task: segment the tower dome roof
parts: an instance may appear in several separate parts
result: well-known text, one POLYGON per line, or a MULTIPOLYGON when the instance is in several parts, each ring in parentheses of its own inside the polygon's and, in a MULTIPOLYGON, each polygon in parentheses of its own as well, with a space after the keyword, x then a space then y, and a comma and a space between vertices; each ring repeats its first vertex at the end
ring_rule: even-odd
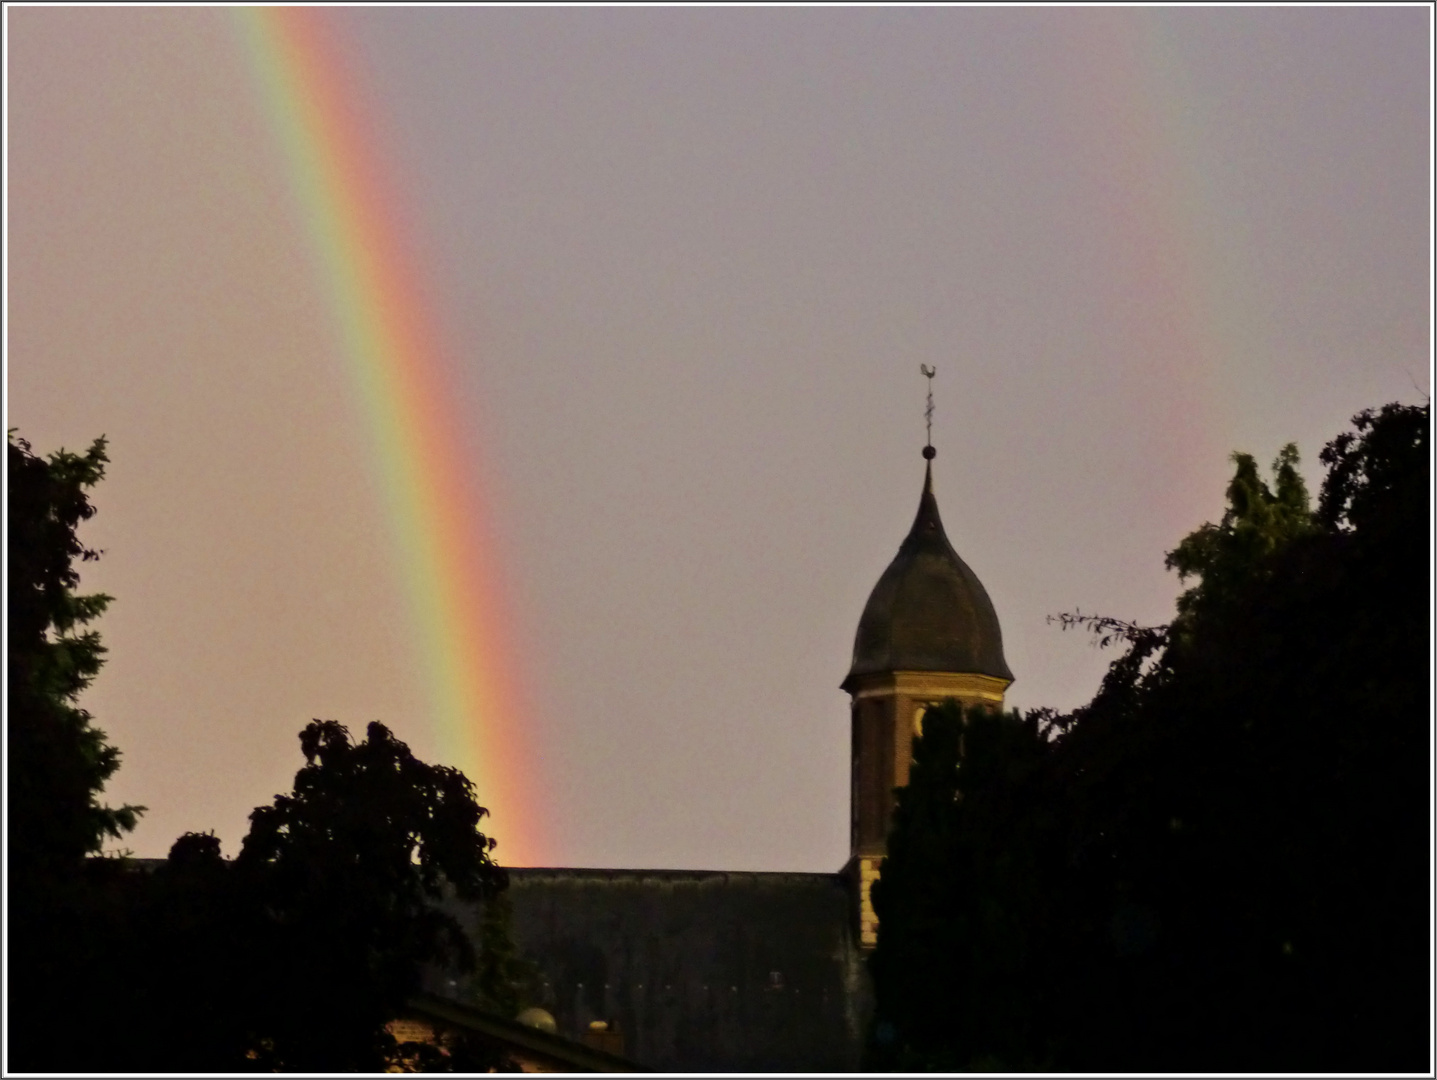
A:
POLYGON ((993 605, 979 579, 954 550, 944 532, 932 486, 929 463, 917 516, 898 552, 873 589, 858 625, 851 670, 843 685, 848 690, 860 676, 893 671, 925 671, 982 674, 1010 681, 1014 678, 1003 656, 1000 627, 993 605))

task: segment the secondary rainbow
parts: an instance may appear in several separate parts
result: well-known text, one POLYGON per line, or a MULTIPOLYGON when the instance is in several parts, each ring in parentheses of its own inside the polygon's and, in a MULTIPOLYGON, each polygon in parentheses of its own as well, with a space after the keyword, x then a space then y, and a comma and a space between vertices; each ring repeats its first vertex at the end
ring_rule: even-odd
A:
POLYGON ((1215 247, 1219 224, 1202 169, 1217 157, 1202 143, 1202 109, 1192 96, 1180 99, 1175 86, 1186 82, 1182 58, 1165 13, 1148 9, 1099 9, 1063 15, 1064 36, 1054 38, 1053 63, 1063 65, 1068 92, 1055 109, 1065 122, 1074 209, 1096 222, 1094 254, 1103 261, 1089 287, 1103 299, 1105 331, 1115 347, 1107 365, 1122 364, 1114 388, 1142 431, 1146 470, 1164 478, 1156 500, 1146 510, 1168 536, 1182 536, 1211 514, 1211 493, 1220 491, 1230 473, 1227 456, 1233 445, 1233 405, 1224 393, 1236 344, 1231 333, 1232 301, 1245 259, 1237 246, 1215 247))
POLYGON ((480 800, 493 814, 485 828, 501 841, 496 856, 507 865, 524 865, 537 850, 539 802, 526 787, 532 772, 522 737, 522 707, 493 548, 486 538, 479 478, 469 460, 464 420, 456 411, 452 367, 424 298, 422 273, 402 227, 401 202, 385 176, 365 102, 337 47, 330 15, 305 7, 233 8, 273 127, 288 160, 297 205, 305 221, 365 421, 397 548, 442 762, 459 767, 474 781, 480 800))

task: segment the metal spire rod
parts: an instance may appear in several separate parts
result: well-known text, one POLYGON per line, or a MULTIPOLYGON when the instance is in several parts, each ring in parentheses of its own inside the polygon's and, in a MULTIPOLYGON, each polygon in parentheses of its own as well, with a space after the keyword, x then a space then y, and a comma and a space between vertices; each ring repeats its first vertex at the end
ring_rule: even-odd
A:
POLYGON ((936 368, 920 363, 920 371, 928 380, 927 401, 925 411, 925 419, 927 431, 927 442, 924 453, 925 458, 931 459, 933 455, 931 432, 934 407, 932 384, 933 377, 936 373, 936 368))

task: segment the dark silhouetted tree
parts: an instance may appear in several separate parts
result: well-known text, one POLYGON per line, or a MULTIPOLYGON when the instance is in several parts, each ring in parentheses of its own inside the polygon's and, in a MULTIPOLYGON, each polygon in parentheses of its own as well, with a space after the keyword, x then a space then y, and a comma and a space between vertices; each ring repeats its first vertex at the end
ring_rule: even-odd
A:
POLYGON ((438 906, 446 894, 470 901, 495 897, 507 884, 506 875, 490 858, 494 844, 478 828, 487 811, 477 803, 471 782, 457 769, 423 763, 381 723, 370 723, 366 740, 355 743, 340 723, 315 721, 300 734, 307 765, 296 774, 294 791, 257 810, 233 870, 250 907, 248 927, 254 938, 247 982, 256 998, 250 1010, 252 1047, 264 1065, 291 1070, 378 1069, 393 1056, 396 1045, 384 1028, 420 988, 422 967, 429 962, 467 973, 475 968, 476 952, 455 919, 438 906))
POLYGON ((506 893, 500 893, 483 902, 478 927, 477 965, 469 982, 467 996, 477 1007, 507 1019, 514 1019, 531 1001, 536 991, 537 967, 521 954, 514 941, 512 930, 512 905, 506 893))
MULTIPOLYGON (((474 972, 476 951, 440 899, 496 900, 507 881, 480 826, 486 813, 461 771, 420 762, 383 724, 370 724, 366 739, 355 744, 342 724, 315 720, 299 736, 306 761, 291 792, 256 810, 239 858, 226 862, 213 834, 185 834, 161 867, 145 873, 123 858, 88 858, 133 827, 141 806, 106 807, 98 800, 120 757, 76 701, 100 669, 105 649, 89 624, 105 610, 109 597, 77 595, 78 563, 98 557, 77 539, 77 526, 95 513, 86 492, 104 476, 104 439, 82 456, 62 451, 43 461, 13 434, 9 441, 8 712, 9 999, 10 1065, 23 1071, 174 1072, 263 1070, 380 1071, 394 1063, 440 1068, 503 1067, 503 1056, 461 1039, 445 1054, 417 1045, 398 1046, 385 1028, 418 989, 425 964, 474 972)), ((499 951, 488 967, 499 973, 517 964, 501 923, 487 930, 484 944, 499 951)))
POLYGON ((32 454, 30 444, 11 433, 7 442, 8 536, 7 548, 8 814, 7 856, 12 876, 73 866, 86 855, 99 851, 106 837, 117 838, 133 827, 141 806, 107 807, 97 800, 121 756, 76 702, 102 666, 105 650, 96 631, 88 628, 112 599, 102 594, 78 595, 78 563, 97 559, 99 553, 82 545, 76 529, 95 514, 87 492, 105 475, 106 443, 101 437, 82 456, 62 450, 45 459, 32 454))
POLYGON ((1042 771, 1052 748, 1042 714, 1002 713, 949 701, 924 713, 922 733, 915 738, 908 786, 898 790, 889 850, 872 897, 880 923, 878 944, 870 963, 879 1004, 867 1051, 869 1067, 908 1071, 1035 1068, 1046 1064, 1037 1052, 1045 997, 1031 981, 1046 954, 1044 855, 1057 833, 1043 808, 1042 771))
POLYGON ((461 974, 475 970, 476 950, 440 901, 455 898, 492 901, 508 883, 479 827, 486 813, 461 771, 422 762, 382 724, 370 723, 366 740, 355 743, 343 724, 315 720, 299 736, 307 764, 296 774, 293 792, 255 810, 240 855, 231 863, 222 859, 215 836, 190 833, 176 841, 165 864, 151 876, 138 909, 139 936, 145 943, 144 1013, 166 1016, 174 1035, 125 1047, 106 1067, 142 1071, 382 1071, 392 1066, 428 1069, 501 1067, 504 1058, 482 1047, 457 1044, 445 1054, 432 1047, 397 1043, 386 1029, 420 988, 423 969, 428 963, 461 974))
POLYGON ((101 594, 79 595, 79 564, 99 557, 78 539, 78 527, 95 514, 88 492, 103 476, 107 460, 103 438, 82 455, 61 451, 41 459, 12 431, 7 441, 7 714, 8 1014, 12 1068, 54 1068, 53 1051, 64 1048, 53 1023, 58 1016, 102 1016, 122 1006, 126 990, 118 970, 127 950, 128 928, 109 883, 119 874, 118 860, 85 858, 133 828, 142 806, 109 807, 99 800, 105 785, 118 767, 120 754, 77 701, 103 665, 104 649, 92 624, 111 599, 101 594))
MULTIPOLYGON (((955 916, 930 937, 933 955, 950 957, 955 970, 934 983, 926 1014, 952 1016, 947 1034, 914 1041, 911 1065, 1039 1067, 1076 1071, 1232 1070, 1417 1071, 1428 1069, 1430 901, 1430 484, 1428 407, 1392 405, 1362 415, 1321 453, 1327 472, 1314 514, 1289 447, 1277 458, 1271 484, 1240 454, 1224 517, 1187 537, 1167 558, 1189 584, 1171 627, 1138 627, 1112 619, 1069 617, 1124 647, 1092 703, 1051 723, 1057 738, 1037 757, 1021 743, 1001 751, 1010 764, 994 773, 1014 812, 959 815, 945 868, 923 870, 955 916), (972 860, 974 851, 1002 852, 1024 875, 972 860), (974 1004, 971 979, 984 979, 996 1001, 974 1004), (983 866, 963 898, 949 879, 983 866), (1000 921, 973 921, 973 903, 990 903, 1000 921), (1006 1019, 1026 1012, 1038 1021, 1026 1027, 1006 1019)), ((915 969, 886 971, 886 935, 908 936, 885 863, 879 943, 874 959, 879 1019, 903 1028, 895 987, 920 985, 915 969)), ((895 832, 890 862, 897 864, 906 841, 895 832)), ((925 957, 922 934, 901 955, 925 957)))

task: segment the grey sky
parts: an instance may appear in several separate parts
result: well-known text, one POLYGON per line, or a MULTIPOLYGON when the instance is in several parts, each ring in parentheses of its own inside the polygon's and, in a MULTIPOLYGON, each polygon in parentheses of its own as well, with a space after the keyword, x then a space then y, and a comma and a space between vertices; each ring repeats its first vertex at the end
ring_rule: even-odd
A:
MULTIPOLYGON (((862 603, 912 520, 922 479, 923 363, 936 365, 935 485, 951 540, 987 586, 1001 620, 1017 707, 1078 705, 1094 691, 1107 659, 1044 618, 1072 608, 1165 621, 1179 585, 1161 562, 1185 532, 1220 513, 1233 448, 1269 459, 1296 440, 1315 483, 1317 451, 1358 409, 1429 392, 1429 9, 1411 9, 366 9, 341 13, 447 330, 466 361, 461 395, 491 479, 547 796, 548 862, 587 865, 833 870, 846 858, 848 729, 843 679, 862 603)), ((87 702, 126 757, 111 794, 152 807, 131 844, 140 855, 160 855, 182 830, 216 828, 233 854, 250 808, 285 788, 299 761, 295 734, 309 717, 387 721, 423 755, 433 747, 376 489, 282 161, 222 10, 10 9, 8 420, 43 451, 109 434, 114 464, 88 535, 107 555, 86 580, 119 598, 101 627, 113 656, 87 702)))

